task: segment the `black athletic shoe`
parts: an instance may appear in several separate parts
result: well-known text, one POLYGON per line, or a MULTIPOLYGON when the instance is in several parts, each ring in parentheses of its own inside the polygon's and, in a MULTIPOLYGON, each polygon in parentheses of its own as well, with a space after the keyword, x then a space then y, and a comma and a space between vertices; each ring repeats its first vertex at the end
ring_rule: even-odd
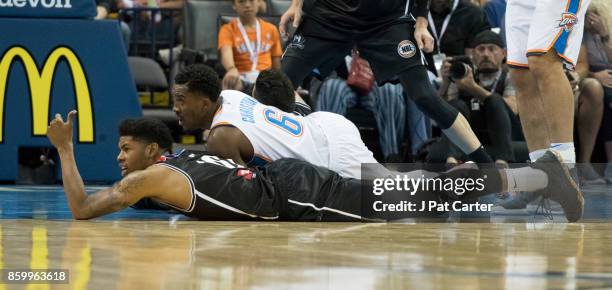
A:
POLYGON ((548 179, 548 184, 546 188, 535 193, 541 194, 544 198, 548 198, 559 203, 562 207, 569 222, 575 222, 581 219, 583 213, 584 203, 584 199, 582 193, 570 173, 566 165, 561 162, 559 157, 555 152, 548 150, 543 156, 530 166, 536 169, 539 169, 547 173, 548 179))

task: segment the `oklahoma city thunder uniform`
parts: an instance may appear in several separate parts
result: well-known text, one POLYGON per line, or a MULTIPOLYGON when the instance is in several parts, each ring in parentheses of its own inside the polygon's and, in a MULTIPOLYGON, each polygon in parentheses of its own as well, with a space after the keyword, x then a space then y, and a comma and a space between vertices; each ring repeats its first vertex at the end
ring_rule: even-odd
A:
POLYGON ((508 0, 506 14, 506 26, 508 53, 508 64, 514 67, 528 67, 527 55, 543 54, 553 48, 562 59, 568 68, 575 66, 578 56, 583 36, 585 15, 591 0, 508 0))
POLYGON ((211 130, 217 126, 230 125, 239 129, 250 141, 254 150, 253 160, 249 161, 249 165, 260 165, 283 158, 294 158, 306 161, 315 165, 325 167, 339 173, 342 177, 361 178, 361 163, 377 163, 372 154, 367 148, 361 139, 358 131, 354 124, 342 116, 327 112, 316 112, 304 117, 284 112, 274 107, 263 105, 253 98, 239 91, 225 90, 221 92, 222 105, 213 119, 211 130))

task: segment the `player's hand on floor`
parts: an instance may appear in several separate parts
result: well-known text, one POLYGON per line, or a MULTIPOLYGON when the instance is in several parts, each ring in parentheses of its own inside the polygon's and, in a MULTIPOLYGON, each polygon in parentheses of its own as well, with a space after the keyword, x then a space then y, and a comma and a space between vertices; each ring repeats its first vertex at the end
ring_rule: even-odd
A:
POLYGON ((61 149, 71 145, 73 136, 73 121, 74 117, 77 113, 76 109, 68 113, 66 123, 62 118, 61 114, 56 114, 54 119, 50 123, 47 129, 47 137, 56 148, 61 149))

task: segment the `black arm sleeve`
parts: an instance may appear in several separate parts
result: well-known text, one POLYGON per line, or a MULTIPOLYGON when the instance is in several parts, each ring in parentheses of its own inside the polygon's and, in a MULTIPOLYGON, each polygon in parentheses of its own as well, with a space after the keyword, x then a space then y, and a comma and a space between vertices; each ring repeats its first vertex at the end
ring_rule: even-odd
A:
POLYGON ((411 11, 413 16, 416 18, 419 17, 423 17, 427 18, 429 11, 429 0, 412 0, 414 1, 413 6, 411 11))

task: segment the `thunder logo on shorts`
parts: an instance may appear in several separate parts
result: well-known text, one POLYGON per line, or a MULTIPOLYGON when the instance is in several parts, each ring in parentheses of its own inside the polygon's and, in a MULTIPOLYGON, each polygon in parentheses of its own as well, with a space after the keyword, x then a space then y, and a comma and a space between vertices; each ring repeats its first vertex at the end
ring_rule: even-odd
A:
POLYGON ((573 13, 567 12, 562 14, 562 17, 559 23, 559 27, 563 27, 565 32, 571 32, 574 26, 577 22, 578 21, 577 16, 573 13))

